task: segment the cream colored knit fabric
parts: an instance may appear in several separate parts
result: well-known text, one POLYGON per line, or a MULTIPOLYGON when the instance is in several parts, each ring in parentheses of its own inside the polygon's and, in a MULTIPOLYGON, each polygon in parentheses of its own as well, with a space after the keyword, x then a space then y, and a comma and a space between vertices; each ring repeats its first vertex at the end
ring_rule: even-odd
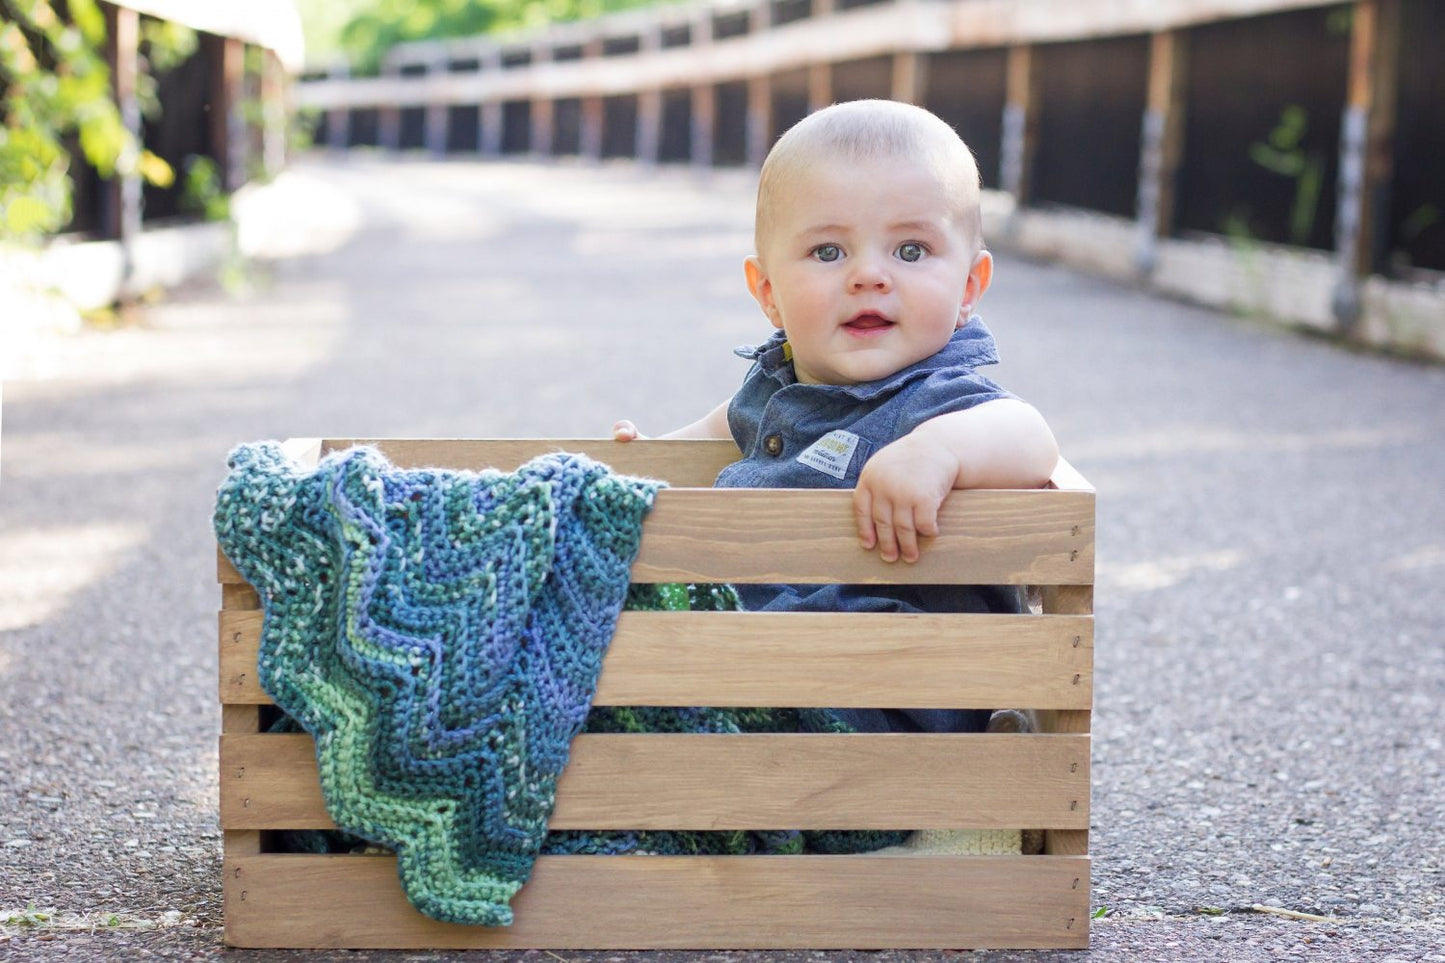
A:
POLYGON ((876 851, 876 854, 901 855, 1019 855, 1021 851, 1021 830, 996 829, 992 830, 966 829, 962 830, 917 830, 904 843, 876 851))

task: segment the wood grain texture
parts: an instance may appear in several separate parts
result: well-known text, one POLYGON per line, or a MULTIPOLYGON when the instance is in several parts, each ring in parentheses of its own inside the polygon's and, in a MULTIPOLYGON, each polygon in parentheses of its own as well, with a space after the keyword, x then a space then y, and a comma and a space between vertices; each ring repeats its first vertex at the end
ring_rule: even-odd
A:
MULTIPOLYGON (((1054 586, 1043 589, 1044 613, 1064 615, 1087 615, 1093 612, 1093 586, 1054 586)), ((1091 728, 1091 706, 1073 709, 1055 709, 1039 712, 1041 730, 1053 733, 1088 733, 1091 728)), ((1076 829, 1048 829, 1045 834, 1045 852, 1051 855, 1082 855, 1088 852, 1088 826, 1076 829)))
POLYGON ((218 577, 222 584, 222 609, 227 610, 260 610, 259 596, 252 586, 242 580, 239 575, 222 556, 221 563, 218 567, 218 577))
POLYGON ((562 451, 585 454, 621 473, 660 479, 675 487, 711 487, 720 469, 741 457, 732 440, 659 440, 645 439, 623 443, 597 438, 589 439, 326 439, 322 445, 323 454, 358 445, 374 446, 398 468, 428 467, 473 470, 492 468, 509 472, 538 455, 562 451))
MULTIPOLYGON (((582 735, 573 740, 570 760, 558 784, 551 829, 746 829, 1087 828, 1089 815, 1089 736, 1083 735, 908 734, 582 735)), ((332 825, 322 803, 312 741, 306 734, 223 735, 221 746, 221 820, 226 829, 326 828, 332 825)))
MULTIPOLYGON (((1005 706, 1086 710, 1092 703, 1093 622, 1091 617, 965 614, 623 612, 608 650, 594 701, 596 705, 983 708, 1005 706)), ((256 674, 261 620, 260 611, 220 612, 220 697, 223 704, 271 704, 256 674)))
POLYGON ((515 924, 505 929, 442 924, 415 913, 402 896, 392 857, 261 855, 227 859, 225 867, 226 943, 243 947, 708 949, 793 948, 831 949, 1010 947, 1036 948, 1088 946, 1089 862, 1085 857, 827 856, 703 857, 595 856, 542 857, 530 880, 514 900, 515 924))
MULTIPOLYGON (((255 681, 260 599, 218 553, 223 602, 219 625, 226 941, 232 945, 315 947, 839 948, 1086 947, 1088 942, 1089 727, 1092 701, 1094 489, 1062 459, 1046 491, 953 493, 944 508, 943 530, 918 566, 885 565, 856 547, 848 492, 666 490, 647 521, 634 580, 1015 584, 1042 586, 1044 616, 703 613, 626 613, 621 619, 599 683, 598 704, 1038 707, 1046 735, 583 736, 574 741, 572 762, 561 780, 552 828, 1046 828, 1046 857, 545 857, 515 902, 519 922, 508 930, 444 925, 415 914, 401 895, 392 858, 262 854, 263 829, 328 827, 309 736, 258 734, 260 706, 269 702, 255 681)), ((379 447, 400 467, 513 468, 545 450, 583 451, 623 472, 664 478, 677 486, 705 487, 738 454, 732 443, 524 439, 493 441, 382 440, 379 447)), ((305 440, 293 446, 308 461, 352 442, 305 440)))
MULTIPOLYGON (((1090 492, 1047 490, 1007 491, 977 490, 953 492, 939 512, 940 537, 921 540, 923 555, 916 564, 883 563, 876 554, 859 549, 849 491, 761 489, 672 489, 661 491, 644 523, 642 545, 631 572, 633 582, 777 582, 883 584, 1092 584, 1094 565, 1093 534, 1094 495, 1090 492)), ((242 581, 233 566, 218 552, 218 580, 225 584, 242 581)))

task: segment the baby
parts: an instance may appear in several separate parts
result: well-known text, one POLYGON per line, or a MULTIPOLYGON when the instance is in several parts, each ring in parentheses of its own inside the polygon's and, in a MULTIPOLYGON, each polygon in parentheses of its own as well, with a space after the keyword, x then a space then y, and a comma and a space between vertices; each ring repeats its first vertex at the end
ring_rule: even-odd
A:
MULTIPOLYGON (((938 508, 951 490, 965 488, 1038 488, 1047 482, 1058 458, 1054 437, 1039 412, 975 371, 998 360, 992 336, 974 312, 992 280, 993 261, 981 237, 980 178, 971 153, 952 128, 924 109, 896 102, 869 100, 832 105, 803 119, 777 141, 760 172, 755 225, 756 254, 744 261, 747 286, 776 331, 763 345, 737 352, 754 363, 736 394, 702 418, 663 438, 732 438, 744 457, 719 473, 721 487, 851 488, 860 545, 888 562, 918 560, 921 539, 938 535, 938 508)), ((1017 612, 1022 605, 1018 590, 1000 586, 739 585, 745 608, 764 611, 1017 612)), ((838 713, 860 730, 980 731, 989 719, 986 710, 848 710, 838 713)), ((619 421, 612 431, 619 442, 641 437, 632 422, 619 421)))

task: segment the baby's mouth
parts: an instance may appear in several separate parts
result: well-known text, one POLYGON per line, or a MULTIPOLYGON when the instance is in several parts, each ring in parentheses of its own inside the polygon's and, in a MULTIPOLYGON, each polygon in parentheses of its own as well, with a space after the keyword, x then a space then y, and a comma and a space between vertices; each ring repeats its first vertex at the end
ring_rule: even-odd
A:
POLYGON ((884 330, 893 326, 894 322, 880 314, 872 312, 862 312, 845 323, 845 327, 856 332, 872 332, 884 330))

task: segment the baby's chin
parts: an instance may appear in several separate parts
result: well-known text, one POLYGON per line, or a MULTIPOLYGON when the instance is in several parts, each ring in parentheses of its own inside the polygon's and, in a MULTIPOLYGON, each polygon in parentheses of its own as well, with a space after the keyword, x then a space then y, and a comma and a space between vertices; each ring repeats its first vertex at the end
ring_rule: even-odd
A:
POLYGON ((808 368, 798 367, 795 360, 795 373, 800 383, 844 386, 862 384, 887 378, 909 366, 912 362, 901 364, 894 360, 880 358, 872 359, 853 357, 847 363, 808 368))

